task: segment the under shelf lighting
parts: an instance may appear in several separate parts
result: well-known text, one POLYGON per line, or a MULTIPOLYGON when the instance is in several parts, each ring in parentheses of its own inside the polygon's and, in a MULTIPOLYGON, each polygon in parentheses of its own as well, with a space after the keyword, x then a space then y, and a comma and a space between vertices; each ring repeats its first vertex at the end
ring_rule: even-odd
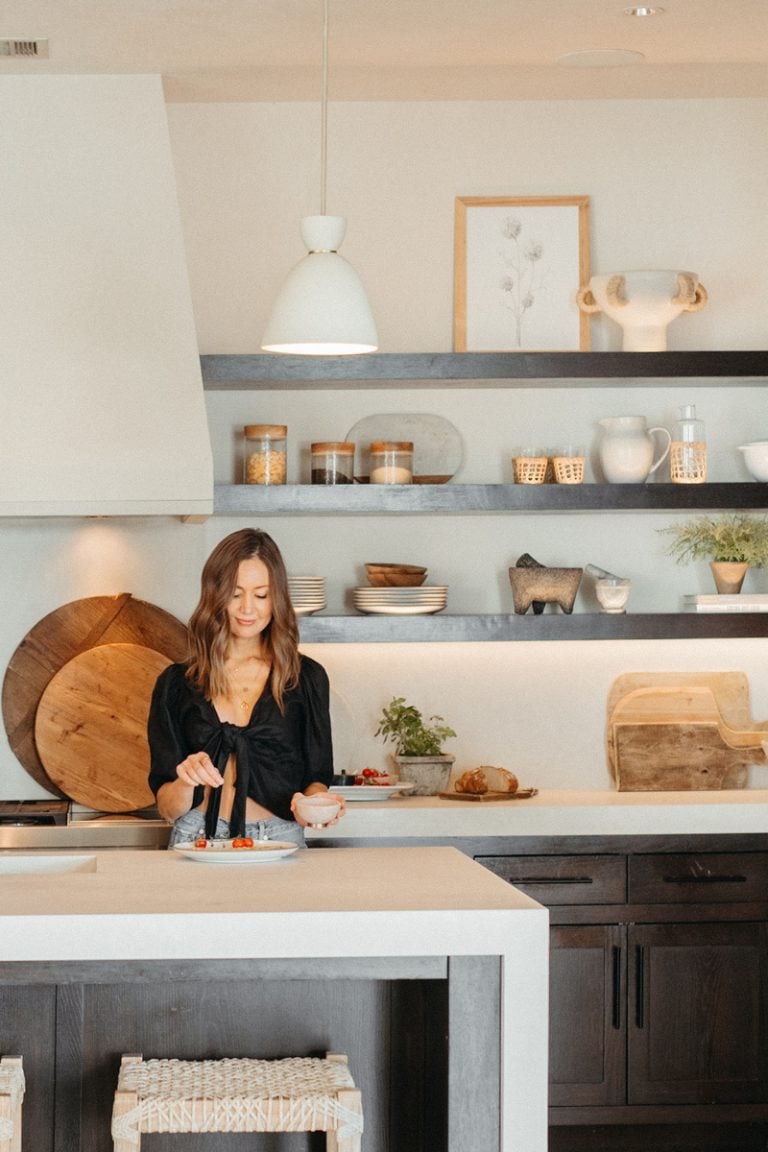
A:
POLYGON ((321 132, 320 214, 303 218, 301 231, 308 253, 289 273, 275 302, 261 344, 263 351, 303 355, 349 355, 373 352, 378 346, 377 331, 362 282, 354 268, 338 253, 346 228, 345 218, 326 215, 328 78, 328 0, 323 0, 323 38, 321 132))

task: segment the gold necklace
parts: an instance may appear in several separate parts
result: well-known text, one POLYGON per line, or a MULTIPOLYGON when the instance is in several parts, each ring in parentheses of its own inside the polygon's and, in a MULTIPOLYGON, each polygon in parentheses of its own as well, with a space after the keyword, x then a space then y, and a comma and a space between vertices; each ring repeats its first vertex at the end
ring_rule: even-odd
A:
MULTIPOLYGON (((249 714, 263 686, 252 687, 242 686, 237 684, 230 678, 232 693, 235 697, 235 703, 244 713, 249 714), (237 699, 238 695, 242 698, 237 699)), ((255 660, 258 664, 266 663, 261 656, 251 656, 246 658, 238 663, 233 663, 233 670, 238 670, 255 660)))

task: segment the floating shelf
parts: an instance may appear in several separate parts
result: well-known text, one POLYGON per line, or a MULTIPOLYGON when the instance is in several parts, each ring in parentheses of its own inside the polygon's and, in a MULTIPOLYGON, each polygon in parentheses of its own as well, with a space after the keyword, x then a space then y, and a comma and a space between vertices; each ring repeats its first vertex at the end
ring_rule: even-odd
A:
POLYGON ((219 515, 396 514, 449 513, 645 511, 727 509, 768 509, 768 483, 747 482, 743 483, 681 484, 663 483, 637 484, 528 485, 524 484, 490 485, 449 483, 440 485, 379 485, 361 484, 332 486, 310 485, 216 485, 214 495, 214 512, 219 515))
POLYGON ((305 616, 300 619, 300 639, 305 643, 385 642, 389 643, 434 642, 634 640, 666 640, 768 637, 768 613, 694 613, 632 614, 573 613, 546 612, 538 616, 531 613, 525 615, 505 614, 463 615, 383 616, 379 615, 305 616))
POLYGON ((203 355, 200 359, 205 390, 267 390, 287 385, 292 389, 340 388, 371 389, 375 388, 540 387, 615 387, 619 377, 623 387, 673 386, 675 378, 697 378, 698 386, 735 386, 764 385, 768 379, 768 351, 693 351, 636 353, 606 352, 451 353, 378 354, 334 357, 283 356, 275 354, 203 355))

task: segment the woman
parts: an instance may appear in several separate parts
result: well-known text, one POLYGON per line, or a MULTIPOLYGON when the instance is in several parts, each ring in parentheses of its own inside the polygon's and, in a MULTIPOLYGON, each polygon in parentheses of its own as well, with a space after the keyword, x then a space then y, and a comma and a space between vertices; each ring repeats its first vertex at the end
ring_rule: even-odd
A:
MULTIPOLYGON (((296 795, 327 792, 333 773, 328 677, 321 665, 298 651, 298 631, 283 560, 276 543, 263 531, 245 528, 223 539, 209 556, 202 573, 200 598, 189 622, 191 657, 186 664, 172 664, 159 675, 152 697, 148 723, 151 764, 149 780, 161 816, 174 826, 169 845, 201 837, 248 837, 304 843, 304 822, 296 810, 296 795)), ((334 797, 341 805, 339 816, 344 813, 344 798, 334 797)))

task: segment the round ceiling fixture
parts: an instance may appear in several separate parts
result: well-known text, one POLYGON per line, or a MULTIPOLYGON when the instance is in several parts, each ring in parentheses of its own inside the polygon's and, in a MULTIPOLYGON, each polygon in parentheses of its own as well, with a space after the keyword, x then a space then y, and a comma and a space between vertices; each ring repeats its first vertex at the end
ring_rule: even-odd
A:
POLYGON ((637 6, 631 6, 624 9, 626 15, 637 17, 649 17, 661 14, 665 11, 664 7, 639 5, 637 6))
POLYGON ((557 63, 563 66, 579 68, 597 68, 633 65, 644 61, 644 54, 638 51, 619 49, 586 49, 567 53, 557 59, 557 63))

